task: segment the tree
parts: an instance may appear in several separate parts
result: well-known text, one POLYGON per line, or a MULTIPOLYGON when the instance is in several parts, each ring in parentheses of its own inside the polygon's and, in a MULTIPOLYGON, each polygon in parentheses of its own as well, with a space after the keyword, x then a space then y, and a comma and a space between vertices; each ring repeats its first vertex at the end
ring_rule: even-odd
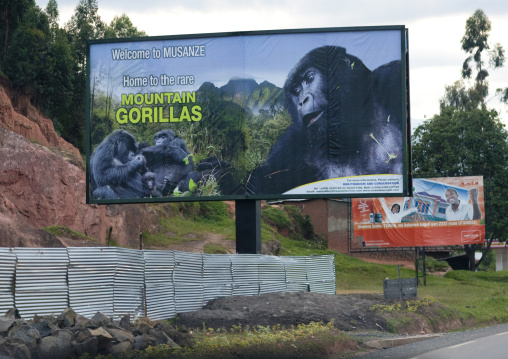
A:
MULTIPOLYGON (((473 271, 483 261, 493 239, 506 239, 508 234, 505 229, 508 222, 504 215, 508 209, 508 179, 507 133, 496 112, 487 110, 489 87, 488 80, 489 70, 504 67, 505 53, 501 45, 497 43, 491 48, 488 39, 491 29, 491 22, 483 11, 479 9, 466 21, 465 33, 461 41, 461 48, 469 55, 463 63, 460 80, 445 88, 445 94, 440 102, 440 113, 417 128, 414 134, 412 159, 415 174, 447 176, 464 176, 484 174, 486 221, 486 235, 489 241, 480 261, 475 263, 474 254, 483 244, 464 247, 470 262, 470 267, 473 271), (468 88, 465 81, 473 79, 473 83, 468 88)), ((502 102, 508 103, 508 88, 495 90, 502 102)))
POLYGON ((88 40, 103 38, 106 26, 99 16, 97 0, 80 0, 70 21, 65 26, 68 34, 73 42, 76 54, 75 58, 79 71, 84 72, 85 70, 86 58, 86 48, 88 40))
MULTIPOLYGON (((508 211, 508 133, 500 120, 496 111, 476 109, 467 111, 451 107, 442 108, 441 113, 426 121, 415 130, 412 148, 413 171, 415 175, 421 175, 426 177, 439 176, 468 176, 484 174, 486 238, 490 240, 486 250, 490 249, 490 244, 493 239, 508 239, 508 219, 505 215, 508 211)), ((474 271, 481 262, 475 263, 474 256, 475 251, 481 249, 483 244, 463 246, 470 261, 470 268, 474 271)))
POLYGON ((56 37, 56 35, 59 29, 58 21, 59 19, 59 15, 58 6, 56 0, 49 0, 49 1, 45 9, 45 13, 47 14, 50 25, 50 28, 53 36, 56 37))
MULTIPOLYGON (((473 84, 467 89, 463 84, 463 82, 459 82, 452 86, 446 88, 445 95, 441 102, 442 107, 459 105, 459 108, 463 105, 467 111, 473 108, 479 108, 486 109, 487 97, 489 93, 489 84, 487 79, 489 76, 489 71, 503 67, 505 62, 505 52, 502 46, 498 42, 491 47, 488 41, 492 25, 491 22, 483 11, 478 8, 472 16, 467 19, 465 29, 465 33, 461 41, 461 48, 469 55, 465 60, 462 67, 461 78, 465 80, 473 80, 473 84)), ((508 89, 498 89, 495 94, 500 97, 500 100, 506 103, 508 99, 507 96, 503 96, 503 91, 508 92, 508 89)))
POLYGON ((64 30, 52 27, 50 16, 35 6, 28 10, 11 37, 7 53, 5 58, 4 71, 14 87, 30 96, 33 104, 39 107, 46 116, 52 119, 55 128, 61 135, 65 135, 62 126, 66 118, 70 118, 70 101, 73 91, 73 61, 71 48, 64 30))
POLYGON ((70 21, 65 24, 65 28, 74 48, 74 68, 73 95, 71 100, 74 116, 73 120, 69 123, 69 127, 66 134, 66 139, 83 152, 85 148, 85 108, 86 86, 86 62, 87 40, 103 38, 106 25, 102 22, 98 13, 98 9, 97 0, 80 0, 70 21))
POLYGON ((35 7, 35 0, 2 0, 0 7, 0 64, 4 63, 4 58, 6 54, 12 33, 15 31, 23 16, 30 8, 35 7))
POLYGON ((108 27, 106 28, 105 33, 105 38, 129 38, 147 36, 145 32, 141 30, 139 30, 134 26, 129 18, 126 14, 123 14, 119 17, 115 16, 108 27))

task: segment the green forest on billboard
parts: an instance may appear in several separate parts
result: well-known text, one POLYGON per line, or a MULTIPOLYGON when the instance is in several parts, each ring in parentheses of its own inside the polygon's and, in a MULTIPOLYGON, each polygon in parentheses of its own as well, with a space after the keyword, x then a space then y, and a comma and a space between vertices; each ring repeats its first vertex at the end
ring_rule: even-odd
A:
MULTIPOLYGON (((239 184, 254 169, 262 164, 275 141, 287 128, 291 123, 291 119, 283 104, 284 100, 283 90, 265 81, 259 85, 253 80, 241 80, 237 79, 220 88, 210 83, 204 83, 196 92, 196 105, 201 107, 202 121, 186 121, 166 124, 160 123, 134 123, 119 124, 115 118, 116 111, 121 105, 119 100, 114 100, 111 94, 94 91, 92 80, 91 95, 91 151, 108 135, 117 129, 122 129, 132 134, 139 143, 146 142, 153 145, 154 134, 163 129, 172 129, 175 135, 183 139, 191 152, 195 164, 204 159, 212 156, 230 163, 235 181, 239 184)), ((179 118, 183 104, 172 103, 174 117, 179 118)), ((165 117, 169 110, 165 107, 165 117)))

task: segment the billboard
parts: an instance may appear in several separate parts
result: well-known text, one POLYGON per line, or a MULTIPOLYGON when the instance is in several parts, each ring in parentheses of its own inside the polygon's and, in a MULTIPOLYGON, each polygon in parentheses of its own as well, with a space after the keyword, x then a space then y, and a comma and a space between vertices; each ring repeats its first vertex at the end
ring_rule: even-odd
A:
POLYGON ((407 33, 404 26, 318 29, 191 35, 91 41, 87 48, 87 203, 113 203, 203 200, 345 197, 404 195, 408 193, 408 118, 407 33))
POLYGON ((472 177, 457 177, 418 179, 413 179, 413 197, 368 198, 352 199, 354 230, 352 248, 410 247, 425 246, 461 245, 483 243, 485 236, 485 219, 483 177, 479 176, 472 177))

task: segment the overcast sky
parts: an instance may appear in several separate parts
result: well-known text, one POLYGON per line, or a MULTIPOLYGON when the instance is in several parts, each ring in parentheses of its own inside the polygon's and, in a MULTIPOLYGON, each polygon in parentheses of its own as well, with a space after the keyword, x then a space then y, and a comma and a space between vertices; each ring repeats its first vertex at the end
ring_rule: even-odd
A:
MULTIPOLYGON (((388 0, 347 0, 251 0, 247 1, 231 0, 190 0, 182 1, 160 0, 141 1, 137 0, 98 0, 99 13, 103 21, 109 23, 115 15, 125 13, 139 30, 144 30, 149 36, 261 30, 390 25, 405 25, 409 32, 410 91, 412 129, 439 111, 439 99, 443 96, 445 85, 451 85, 460 78, 460 70, 466 55, 461 49, 460 41, 464 33, 466 20, 480 7, 493 23, 489 42, 493 44, 498 42, 508 51, 508 0, 484 0, 480 1, 460 0, 422 0, 413 2, 388 0)), ((508 86, 508 63, 503 69, 490 72, 490 95, 494 94, 496 88, 508 86)), ((62 25, 69 21, 79 0, 57 0, 62 25)), ((507 108, 493 100, 488 104, 499 111, 504 122, 508 124, 507 108)), ((49 0, 35 0, 38 6, 45 8, 49 0)))

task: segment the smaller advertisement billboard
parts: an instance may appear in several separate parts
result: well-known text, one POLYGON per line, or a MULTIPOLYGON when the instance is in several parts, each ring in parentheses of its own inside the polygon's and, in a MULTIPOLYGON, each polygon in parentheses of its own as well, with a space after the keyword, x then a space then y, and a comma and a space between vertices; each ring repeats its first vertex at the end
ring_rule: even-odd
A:
POLYGON ((455 177, 420 179, 413 179, 413 197, 370 198, 352 199, 354 228, 354 234, 352 248, 408 247, 425 246, 460 245, 482 243, 485 237, 485 225, 483 176, 455 177))

